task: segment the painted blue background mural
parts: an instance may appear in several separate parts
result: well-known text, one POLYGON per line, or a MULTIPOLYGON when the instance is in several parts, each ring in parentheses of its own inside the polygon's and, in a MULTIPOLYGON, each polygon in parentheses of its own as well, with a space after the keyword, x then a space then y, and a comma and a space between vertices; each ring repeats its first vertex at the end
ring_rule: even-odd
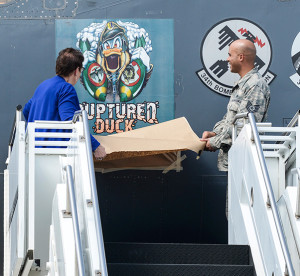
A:
POLYGON ((81 50, 85 57, 81 79, 75 86, 80 102, 88 112, 91 133, 98 134, 111 134, 130 130, 169 120, 174 118, 174 41, 173 20, 168 19, 146 20, 134 20, 126 19, 118 20, 81 19, 77 20, 56 20, 56 55, 62 48, 73 47, 81 50))

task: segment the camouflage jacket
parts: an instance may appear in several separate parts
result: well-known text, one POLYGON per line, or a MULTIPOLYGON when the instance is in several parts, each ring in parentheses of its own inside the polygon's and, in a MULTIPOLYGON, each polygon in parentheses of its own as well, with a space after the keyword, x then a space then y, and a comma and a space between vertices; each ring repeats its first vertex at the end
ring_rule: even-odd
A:
POLYGON ((235 115, 239 113, 253 112, 258 123, 265 120, 270 98, 270 91, 267 84, 259 73, 255 67, 236 83, 232 90, 232 93, 227 108, 227 112, 221 121, 217 122, 213 130, 217 135, 211 138, 210 139, 210 145, 216 149, 220 149, 218 157, 218 169, 221 171, 228 171, 228 152, 232 143, 232 125, 235 115))

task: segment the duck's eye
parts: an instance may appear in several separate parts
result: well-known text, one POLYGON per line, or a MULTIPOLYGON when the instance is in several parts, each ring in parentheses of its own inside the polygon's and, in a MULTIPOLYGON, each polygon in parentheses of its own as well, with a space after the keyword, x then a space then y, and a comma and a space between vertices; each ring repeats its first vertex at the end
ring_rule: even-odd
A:
POLYGON ((105 42, 103 46, 104 50, 110 49, 110 46, 108 42, 105 42))
POLYGON ((120 48, 121 46, 121 42, 120 38, 115 38, 114 43, 114 48, 120 48))

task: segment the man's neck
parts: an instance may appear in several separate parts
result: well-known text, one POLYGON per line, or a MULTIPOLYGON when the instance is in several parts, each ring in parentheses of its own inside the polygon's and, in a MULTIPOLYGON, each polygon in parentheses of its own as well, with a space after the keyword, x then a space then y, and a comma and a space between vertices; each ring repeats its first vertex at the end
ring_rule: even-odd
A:
POLYGON ((242 78, 249 72, 254 69, 254 66, 248 66, 250 67, 243 68, 239 73, 239 74, 241 77, 242 78))

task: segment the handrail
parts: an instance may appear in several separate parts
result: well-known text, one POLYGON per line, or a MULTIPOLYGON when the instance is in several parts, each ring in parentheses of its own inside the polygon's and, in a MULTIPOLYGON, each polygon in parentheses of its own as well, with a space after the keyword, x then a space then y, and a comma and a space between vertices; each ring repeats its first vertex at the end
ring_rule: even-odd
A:
POLYGON ((251 127, 253 136, 257 151, 262 171, 265 182, 270 205, 275 223, 281 246, 285 260, 286 264, 286 268, 289 276, 296 276, 293 268, 291 259, 286 240, 285 239, 280 221, 279 214, 274 195, 270 179, 261 144, 258 131, 255 120, 254 113, 243 113, 241 114, 237 114, 234 119, 233 124, 239 119, 243 117, 248 117, 251 127))
POLYGON ((73 227, 75 239, 76 252, 79 275, 84 276, 85 274, 84 263, 83 258, 83 254, 80 235, 79 227, 79 223, 77 210, 77 206, 75 196, 74 184, 72 174, 72 169, 70 165, 66 165, 64 169, 65 169, 67 178, 67 184, 69 195, 70 200, 72 217, 73 227))
MULTIPOLYGON (((300 110, 299 109, 290 121, 286 127, 295 127, 297 125, 300 114, 300 110)), ((288 135, 288 132, 286 132, 281 135, 285 136, 288 135)), ((276 142, 279 143, 281 142, 276 142)))
POLYGON ((294 168, 296 169, 292 169, 292 173, 297 173, 298 177, 297 193, 296 208, 295 216, 298 220, 300 217, 300 181, 299 183, 300 177, 300 168, 294 168))
POLYGON ((87 114, 85 110, 81 110, 75 112, 73 119, 73 124, 78 120, 76 119, 82 118, 84 129, 84 133, 86 141, 87 152, 88 166, 89 174, 91 182, 91 192, 92 196, 93 208, 94 213, 96 222, 96 231, 98 247, 100 251, 100 260, 101 272, 101 276, 108 276, 106 261, 102 228, 100 217, 100 213, 99 208, 97 208, 98 201, 98 197, 97 193, 95 176, 93 159, 92 157, 92 153, 90 133, 88 127, 88 123, 87 114))
POLYGON ((235 140, 237 135, 237 131, 235 127, 235 122, 239 119, 247 117, 248 113, 240 113, 236 115, 232 124, 233 124, 232 137, 232 144, 235 140))
POLYGON ((288 127, 294 127, 298 121, 298 119, 300 115, 300 110, 298 110, 291 120, 287 126, 288 127))
POLYGON ((82 110, 79 110, 75 112, 72 120, 73 123, 76 123, 78 119, 79 120, 81 118, 83 113, 82 110))
POLYGON ((10 153, 12 149, 14 142, 16 130, 18 122, 21 121, 21 113, 22 107, 23 106, 19 105, 16 107, 16 111, 12 128, 9 140, 9 147, 8 158, 10 157, 10 153))

